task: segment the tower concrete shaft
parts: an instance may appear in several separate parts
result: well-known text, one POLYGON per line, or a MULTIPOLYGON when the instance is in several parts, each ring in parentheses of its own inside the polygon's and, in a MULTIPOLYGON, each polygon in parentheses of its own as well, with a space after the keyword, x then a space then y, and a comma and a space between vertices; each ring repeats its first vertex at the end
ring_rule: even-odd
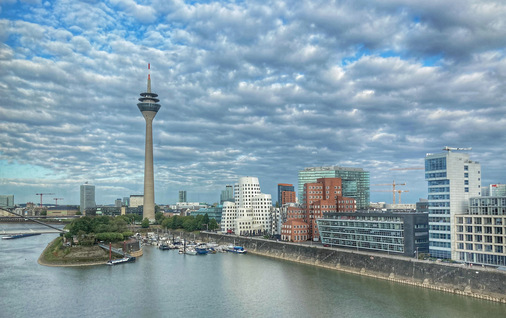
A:
POLYGON ((151 221, 155 220, 154 182, 153 151, 153 145, 152 122, 158 111, 160 109, 159 100, 155 97, 159 96, 151 92, 151 81, 149 73, 148 76, 147 92, 140 94, 142 98, 139 98, 140 103, 136 104, 146 120, 145 158, 144 186, 143 218, 147 218, 151 221))

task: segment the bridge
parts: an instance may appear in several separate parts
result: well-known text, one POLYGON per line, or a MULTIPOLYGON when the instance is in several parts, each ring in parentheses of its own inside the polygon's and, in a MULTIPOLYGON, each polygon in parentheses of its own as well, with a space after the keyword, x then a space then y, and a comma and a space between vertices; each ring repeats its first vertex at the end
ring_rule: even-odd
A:
POLYGON ((0 230, 0 235, 6 235, 25 234, 46 234, 59 233, 63 233, 61 232, 65 230, 45 229, 35 229, 37 230, 31 229, 24 229, 20 230, 0 230))
POLYGON ((49 228, 50 229, 42 230, 34 230, 30 229, 22 230, 12 230, 8 231, 4 230, 0 233, 6 235, 19 234, 36 234, 59 233, 67 233, 68 231, 40 221, 34 218, 29 217, 16 213, 9 209, 0 209, 1 210, 12 214, 22 218, 25 220, 34 222, 45 226, 49 228))

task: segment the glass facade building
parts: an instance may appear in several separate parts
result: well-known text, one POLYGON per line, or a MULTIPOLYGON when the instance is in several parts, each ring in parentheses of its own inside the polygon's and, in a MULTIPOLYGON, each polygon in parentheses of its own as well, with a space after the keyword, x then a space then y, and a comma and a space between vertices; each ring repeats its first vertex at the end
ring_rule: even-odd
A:
POLYGON ((447 152, 436 154, 428 154, 425 158, 425 179, 428 183, 429 235, 429 249, 432 257, 444 259, 456 259, 455 248, 455 242, 452 238, 454 234, 453 217, 457 214, 465 213, 468 207, 468 201, 471 196, 477 196, 481 195, 481 167, 479 163, 470 160, 468 154, 448 151, 447 152))
POLYGON ((341 178, 343 189, 342 196, 355 199, 357 209, 367 209, 370 203, 370 175, 368 171, 365 171, 361 168, 350 168, 335 166, 331 166, 327 167, 312 167, 299 171, 298 178, 298 194, 299 202, 303 202, 303 189, 305 183, 313 183, 320 178, 341 178))
POLYGON ((335 213, 327 215, 323 218, 317 221, 322 243, 335 247, 343 247, 382 252, 401 254, 405 256, 412 257, 417 256, 417 253, 428 253, 428 215, 424 213, 358 213, 335 213))
POLYGON ((95 186, 87 183, 86 183, 80 186, 80 212, 84 214, 85 214, 87 209, 92 209, 96 208, 95 197, 95 186))
MULTIPOLYGON (((280 207, 284 204, 289 202, 283 202, 283 198, 282 194, 284 191, 293 192, 295 191, 294 188, 293 184, 278 184, 278 197, 277 199, 278 207, 280 207)), ((292 203, 291 201, 290 203, 292 203)))

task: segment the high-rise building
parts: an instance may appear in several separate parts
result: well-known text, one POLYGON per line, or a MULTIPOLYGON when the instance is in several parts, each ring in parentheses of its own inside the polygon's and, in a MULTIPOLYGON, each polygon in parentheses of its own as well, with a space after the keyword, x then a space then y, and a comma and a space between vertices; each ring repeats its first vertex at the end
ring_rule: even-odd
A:
POLYGON ((14 208, 14 195, 0 195, 0 208, 14 208))
POLYGON ((279 184, 278 185, 278 200, 277 202, 279 207, 283 206, 286 203, 294 203, 295 201, 295 197, 294 199, 295 193, 293 184, 287 184, 281 183, 279 184), (283 192, 287 192, 284 195, 283 192))
POLYGON ((429 250, 432 257, 447 259, 456 259, 454 234, 455 230, 453 226, 455 215, 464 213, 468 209, 469 197, 481 196, 481 167, 478 162, 470 160, 469 154, 447 150, 446 152, 435 154, 427 154, 425 158, 425 179, 428 183, 429 232, 429 250))
POLYGON ((128 197, 123 197, 123 206, 129 207, 127 206, 129 206, 130 198, 128 197))
POLYGON ((115 201, 115 207, 121 207, 122 205, 122 200, 121 198, 117 198, 115 201))
POLYGON ((179 193, 179 197, 178 202, 187 202, 187 192, 184 190, 180 190, 179 193))
POLYGON ((299 202, 302 202, 304 184, 316 182, 317 178, 341 178, 343 187, 342 196, 349 197, 355 199, 357 209, 367 209, 370 201, 370 176, 368 171, 365 171, 361 168, 351 168, 335 166, 331 166, 327 167, 310 167, 300 171, 298 175, 298 192, 299 202))
POLYGON ((87 209, 92 209, 96 208, 95 195, 95 186, 90 184, 87 183, 89 182, 85 182, 85 184, 81 185, 80 188, 80 212, 84 214, 85 214, 87 209))
POLYGON ((258 178, 254 177, 240 177, 234 188, 234 194, 235 202, 225 201, 223 205, 221 228, 222 232, 232 232, 239 235, 257 235, 269 233, 271 229, 271 220, 270 216, 272 207, 272 203, 271 194, 261 194, 258 178))
POLYGON ((226 189, 221 192, 220 199, 220 203, 222 206, 224 202, 227 201, 233 202, 234 200, 234 193, 233 186, 231 185, 226 185, 226 189))
MULTIPOLYGON (((146 122, 145 157, 144 186, 144 195, 143 218, 147 218, 151 221, 155 221, 154 180, 153 157, 153 146, 152 123, 154 118, 161 107, 158 103, 157 94, 151 92, 151 83, 150 74, 148 74, 147 91, 140 94, 139 102, 137 105, 142 114, 146 122)), ((148 70, 150 69, 150 65, 148 63, 148 70)))
MULTIPOLYGON (((506 196, 506 184, 490 184, 488 188, 483 188, 488 190, 487 193, 488 196, 506 196)), ((485 195, 483 192, 482 195, 485 195)))

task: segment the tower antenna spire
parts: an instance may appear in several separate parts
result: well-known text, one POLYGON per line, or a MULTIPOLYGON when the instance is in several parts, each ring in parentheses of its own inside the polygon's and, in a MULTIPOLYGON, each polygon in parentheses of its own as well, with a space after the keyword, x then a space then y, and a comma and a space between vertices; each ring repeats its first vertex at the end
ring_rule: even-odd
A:
POLYGON ((148 75, 147 88, 147 92, 150 93, 151 93, 151 86, 150 71, 150 63, 148 63, 148 75))

